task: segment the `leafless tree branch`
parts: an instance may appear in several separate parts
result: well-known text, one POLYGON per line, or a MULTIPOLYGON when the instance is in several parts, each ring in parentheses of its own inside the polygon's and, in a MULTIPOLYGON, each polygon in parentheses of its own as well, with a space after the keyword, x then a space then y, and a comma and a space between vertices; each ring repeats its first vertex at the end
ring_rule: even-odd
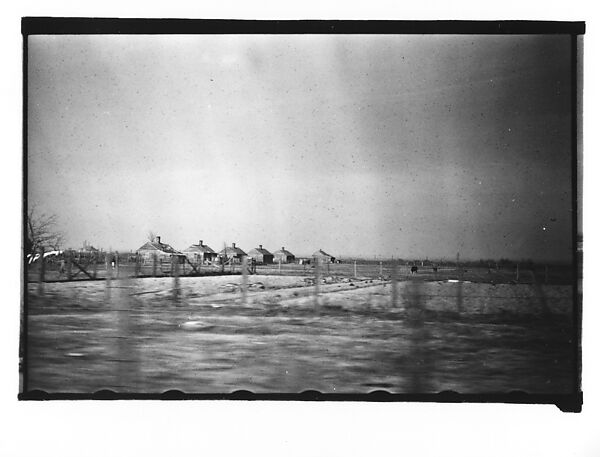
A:
POLYGON ((42 249, 47 250, 59 250, 64 241, 64 235, 58 228, 58 219, 55 214, 49 215, 43 213, 38 214, 36 208, 28 210, 26 223, 27 229, 26 250, 27 254, 35 253, 42 249))

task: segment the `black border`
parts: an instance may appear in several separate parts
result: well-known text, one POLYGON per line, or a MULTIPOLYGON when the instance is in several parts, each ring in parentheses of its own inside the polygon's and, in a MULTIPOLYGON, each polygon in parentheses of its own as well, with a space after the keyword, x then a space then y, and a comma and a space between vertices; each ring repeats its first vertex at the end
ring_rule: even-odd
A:
POLYGON ((563 411, 578 412, 577 405, 581 405, 582 399, 581 391, 578 395, 562 394, 530 394, 520 391, 515 391, 504 394, 462 394, 452 391, 445 391, 435 394, 394 394, 381 390, 375 391, 365 394, 343 394, 323 393, 316 391, 305 391, 297 394, 287 393, 271 393, 257 394, 243 390, 236 391, 230 394, 191 394, 176 390, 170 390, 161 394, 145 393, 118 393, 111 390, 101 390, 91 394, 83 393, 48 393, 38 390, 27 392, 27 400, 45 401, 50 400, 82 400, 86 399, 101 400, 122 400, 126 399, 147 400, 157 399, 166 400, 237 400, 256 401, 265 400, 288 401, 334 401, 338 402, 353 401, 385 402, 460 403, 488 403, 493 402, 515 404, 554 404, 563 411))
POLYGON ((578 135, 579 119, 578 93, 579 87, 578 72, 578 39, 577 35, 571 35, 571 131, 572 177, 571 181, 572 185, 572 219, 573 291, 573 358, 574 362, 573 384, 581 391, 581 376, 582 354, 581 344, 582 324, 582 292, 580 288, 580 279, 584 275, 580 268, 579 257, 577 249, 577 243, 580 232, 579 221, 580 216, 579 211, 578 199, 583 197, 579 194, 578 159, 578 135))
POLYGON ((288 401, 330 401, 484 403, 553 404, 563 411, 581 412, 583 401, 581 386, 581 312, 582 296, 578 283, 582 275, 577 256, 577 240, 579 232, 578 196, 578 90, 578 36, 585 34, 585 22, 539 21, 417 21, 351 20, 256 20, 190 19, 91 18, 22 17, 21 30, 23 37, 23 172, 22 253, 26 236, 27 188, 27 134, 28 130, 27 117, 28 99, 27 86, 28 64, 28 35, 99 34, 368 34, 466 34, 489 35, 520 34, 562 34, 571 36, 571 105, 572 239, 573 267, 573 322, 574 392, 570 394, 529 394, 521 391, 492 394, 463 394, 447 391, 436 394, 393 394, 382 390, 361 394, 333 394, 310 391, 299 393, 277 393, 257 394, 247 391, 218 394, 193 394, 172 390, 161 393, 119 393, 105 389, 94 393, 48 393, 36 390, 27 392, 27 322, 28 312, 26 286, 26 269, 23 265, 24 253, 21 258, 22 272, 21 294, 23 302, 23 322, 20 345, 23 361, 22 370, 23 392, 18 395, 19 400, 121 400, 125 399, 146 400, 158 399, 169 400, 265 400, 288 401))
POLYGON ((27 237, 28 188, 28 163, 27 159, 28 143, 28 87, 27 83, 28 79, 28 40, 24 37, 23 44, 23 86, 22 90, 23 98, 23 111, 22 115, 23 129, 22 135, 23 149, 23 155, 22 159, 23 173, 22 187, 23 191, 22 200, 22 208, 21 257, 20 261, 22 280, 20 291, 22 303, 22 319, 20 323, 22 327, 19 340, 19 370, 21 378, 22 387, 23 391, 28 384, 27 366, 28 354, 28 313, 27 274, 27 269, 25 263, 26 254, 25 251, 25 241, 27 237))
POLYGON ((45 34, 221 34, 226 33, 247 34, 425 34, 559 34, 580 35, 585 33, 585 22, 543 21, 521 21, 515 20, 493 21, 410 21, 388 20, 239 20, 217 19, 160 19, 122 18, 83 18, 23 17, 21 26, 23 36, 45 34))

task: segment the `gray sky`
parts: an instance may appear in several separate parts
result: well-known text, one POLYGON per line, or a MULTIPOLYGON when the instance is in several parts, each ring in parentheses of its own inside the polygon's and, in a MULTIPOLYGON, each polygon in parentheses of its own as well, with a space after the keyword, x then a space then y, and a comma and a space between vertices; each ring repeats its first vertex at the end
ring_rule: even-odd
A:
POLYGON ((134 250, 143 244, 149 229, 180 250, 202 239, 216 250, 233 241, 246 251, 260 244, 273 251, 283 246, 300 256, 320 248, 336 256, 454 257, 459 250, 462 258, 503 258, 570 259, 571 176, 570 129, 570 37, 561 36, 270 36, 35 36, 29 38, 28 179, 30 205, 58 216, 69 247, 80 247, 85 239, 97 247, 134 250))

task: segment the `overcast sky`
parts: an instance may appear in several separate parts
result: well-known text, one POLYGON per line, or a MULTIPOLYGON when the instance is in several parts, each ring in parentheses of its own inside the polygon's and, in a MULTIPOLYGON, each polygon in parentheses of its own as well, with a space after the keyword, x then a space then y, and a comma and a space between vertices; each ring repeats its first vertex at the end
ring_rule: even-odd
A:
POLYGON ((247 251, 260 244, 272 251, 284 246, 297 255, 307 255, 320 248, 335 256, 430 258, 500 258, 569 259, 571 255, 570 37, 566 36, 247 36, 34 36, 29 38, 28 109, 28 198, 42 212, 57 214, 68 246, 79 248, 84 240, 104 249, 138 249, 150 229, 179 250, 202 239, 215 250, 232 241, 247 251))

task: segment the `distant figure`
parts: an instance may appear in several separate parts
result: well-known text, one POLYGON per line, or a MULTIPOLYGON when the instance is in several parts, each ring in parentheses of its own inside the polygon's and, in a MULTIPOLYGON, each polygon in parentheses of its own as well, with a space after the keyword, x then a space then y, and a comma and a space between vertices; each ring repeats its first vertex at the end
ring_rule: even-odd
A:
POLYGON ((412 266, 411 269, 411 274, 416 274, 418 271, 418 267, 416 266, 412 266))
POLYGON ((66 260, 62 259, 60 260, 59 273, 60 274, 64 274, 65 272, 65 261, 66 260))
POLYGON ((433 272, 437 272, 438 271, 438 267, 436 266, 433 267, 433 272))
POLYGON ((114 257, 112 257, 111 261, 111 265, 114 270, 116 263, 116 258, 114 257))

